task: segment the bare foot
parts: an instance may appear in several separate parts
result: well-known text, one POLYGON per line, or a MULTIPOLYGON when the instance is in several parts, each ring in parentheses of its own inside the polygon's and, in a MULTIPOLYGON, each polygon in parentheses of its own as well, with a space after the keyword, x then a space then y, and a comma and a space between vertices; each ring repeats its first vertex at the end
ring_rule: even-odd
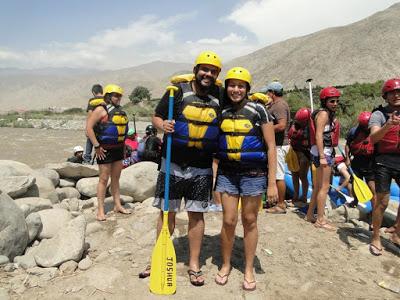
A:
POLYGON ((398 247, 400 247, 400 236, 395 232, 393 232, 392 236, 390 238, 391 242, 395 244, 398 247))
POLYGON ((99 221, 106 221, 106 218, 104 213, 98 213, 96 217, 96 220, 99 221))
POLYGON ((385 229, 384 232, 387 233, 394 233, 396 230, 396 226, 392 226, 390 227, 385 229))
POLYGON ((116 207, 115 209, 114 207, 114 212, 117 213, 126 214, 130 214, 133 213, 129 210, 122 207, 116 207))
POLYGON ((307 222, 315 224, 314 223, 316 222, 316 218, 314 217, 309 217, 307 216, 303 219, 307 222))

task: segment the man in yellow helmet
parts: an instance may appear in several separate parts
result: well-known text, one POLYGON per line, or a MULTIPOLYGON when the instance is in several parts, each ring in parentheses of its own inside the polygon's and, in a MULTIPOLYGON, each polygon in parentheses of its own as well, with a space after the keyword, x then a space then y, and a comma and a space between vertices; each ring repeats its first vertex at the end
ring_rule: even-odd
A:
MULTIPOLYGON (((166 134, 172 134, 171 165, 170 177, 169 226, 172 235, 175 225, 175 216, 181 205, 181 199, 184 198, 189 221, 188 232, 190 255, 188 272, 191 283, 196 286, 204 285, 204 278, 200 269, 199 259, 201 246, 204 233, 204 222, 203 213, 208 211, 211 201, 211 195, 213 178, 212 167, 213 154, 217 148, 219 127, 218 123, 220 112, 220 100, 221 90, 215 83, 222 67, 220 57, 212 51, 204 51, 196 58, 193 70, 194 76, 193 81, 177 83, 178 90, 175 95, 173 121, 168 120, 168 103, 169 93, 165 93, 156 108, 152 121, 154 126, 159 130, 164 132, 163 155, 156 187, 154 206, 161 209, 164 205, 164 189, 166 144, 166 134)), ((163 214, 161 210, 157 225, 158 235, 161 229, 163 214)), ((151 270, 147 269, 139 275, 145 277, 149 276, 151 270)))

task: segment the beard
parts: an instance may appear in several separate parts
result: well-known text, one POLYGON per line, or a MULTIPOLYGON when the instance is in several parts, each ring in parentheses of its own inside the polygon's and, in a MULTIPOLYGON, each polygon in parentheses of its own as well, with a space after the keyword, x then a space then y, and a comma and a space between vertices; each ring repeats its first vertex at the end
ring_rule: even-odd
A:
POLYGON ((214 77, 208 76, 200 76, 198 72, 197 72, 195 76, 196 87, 198 88, 200 92, 205 93, 209 91, 215 84, 216 79, 214 77), (206 82, 209 81, 209 83, 206 82))

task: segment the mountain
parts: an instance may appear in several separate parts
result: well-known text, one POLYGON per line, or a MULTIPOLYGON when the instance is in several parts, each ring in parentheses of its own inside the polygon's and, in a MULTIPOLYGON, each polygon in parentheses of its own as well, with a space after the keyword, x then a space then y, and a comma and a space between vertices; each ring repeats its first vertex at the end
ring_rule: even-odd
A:
MULTIPOLYGON (((293 38, 271 45, 244 56, 235 59, 227 63, 222 73, 232 66, 242 66, 248 68, 253 76, 252 90, 255 91, 277 77, 288 90, 296 86, 301 88, 306 86, 305 80, 313 77, 313 85, 345 85, 357 82, 373 82, 400 75, 400 36, 398 28, 400 28, 400 2, 387 9, 355 23, 345 26, 326 29, 305 36, 293 38)), ((34 70, 0 69, 0 112, 18 109, 41 109, 51 107, 85 107, 93 84, 98 83, 102 84, 113 83, 121 85, 125 89, 126 99, 135 86, 142 85, 150 89, 154 97, 160 97, 169 81, 169 77, 174 74, 191 72, 193 65, 184 63, 158 61, 134 67, 112 71, 104 71, 72 69, 48 69, 34 70)))
POLYGON ((277 77, 287 89, 296 86, 300 88, 306 87, 305 80, 313 77, 313 84, 324 85, 345 85, 357 82, 373 82, 386 79, 400 75, 400 36, 398 28, 400 28, 400 2, 385 10, 350 25, 326 29, 309 35, 289 39, 258 50, 248 55, 235 59, 228 63, 227 67, 238 66, 244 66, 250 70, 254 79, 252 90, 256 90, 277 77))
POLYGON ((109 83, 115 83, 120 85, 125 91, 125 101, 128 101, 128 95, 136 86, 141 85, 150 89, 154 97, 160 97, 168 84, 170 76, 175 74, 191 72, 193 66, 191 64, 158 61, 130 68, 122 69, 114 71, 102 71, 78 69, 55 69, 50 68, 35 70, 5 69, 0 69, 0 112, 4 112, 12 110, 43 109, 51 107, 62 107, 66 108, 77 107, 85 108, 88 100, 91 96, 91 88, 93 84, 98 83, 105 85, 109 83))

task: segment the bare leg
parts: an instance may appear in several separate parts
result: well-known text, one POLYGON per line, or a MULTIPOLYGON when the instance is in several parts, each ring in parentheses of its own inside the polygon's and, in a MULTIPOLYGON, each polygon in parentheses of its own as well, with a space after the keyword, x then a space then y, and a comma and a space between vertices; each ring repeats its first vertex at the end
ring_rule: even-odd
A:
POLYGON ((111 164, 99 164, 99 182, 97 186, 97 192, 98 206, 96 219, 100 221, 102 221, 106 220, 104 208, 104 204, 106 191, 107 184, 111 173, 111 164))
POLYGON ((314 184, 312 192, 311 199, 307 213, 306 220, 309 222, 315 222, 316 220, 314 216, 314 211, 317 205, 317 196, 320 189, 321 183, 321 176, 322 170, 321 172, 321 167, 317 168, 313 175, 315 174, 315 176, 313 176, 313 184, 314 184))
POLYGON ((277 180, 276 182, 278 190, 278 201, 277 206, 284 210, 286 210, 286 206, 284 201, 285 197, 286 189, 286 185, 284 180, 277 180))
MULTIPOLYGON (((175 220, 176 213, 174 212, 169 212, 168 215, 168 223, 169 231, 170 235, 172 235, 174 231, 175 227, 175 220)), ((157 234, 156 239, 157 239, 161 231, 163 222, 163 212, 161 209, 159 216, 157 220, 157 234)))
POLYGON ((302 195, 300 199, 302 202, 306 203, 307 201, 308 188, 309 188, 308 178, 307 177, 310 166, 310 164, 306 157, 305 157, 300 160, 300 168, 299 175, 301 180, 302 188, 302 195))
MULTIPOLYGON (((189 269, 196 272, 200 270, 200 266, 199 261, 201 247, 204 234, 204 228, 205 226, 203 213, 199 212, 188 212, 189 224, 188 230, 189 248, 190 254, 189 265, 189 269)), ((205 280, 201 276, 197 278, 197 282, 201 282, 205 280)))
POLYGON ((119 181, 122 168, 122 161, 116 161, 111 164, 111 191, 114 203, 114 211, 117 212, 125 213, 129 213, 131 212, 122 207, 121 201, 120 198, 120 190, 119 181))
POLYGON ((325 207, 327 195, 330 186, 331 172, 331 168, 328 166, 324 167, 319 167, 317 170, 317 175, 318 177, 317 180, 321 180, 320 187, 320 188, 317 195, 317 221, 321 224, 325 223, 327 222, 325 218, 325 207))
POLYGON ((245 260, 245 272, 244 277, 247 282, 253 282, 255 281, 253 269, 254 261, 255 254, 258 241, 258 233, 257 220, 259 204, 261 196, 244 196, 242 202, 242 221, 244 229, 244 238, 245 260))
POLYGON ((292 179, 294 190, 293 194, 293 198, 292 201, 295 202, 299 200, 299 172, 292 172, 292 179))
POLYGON ((220 238, 221 240, 221 245, 222 265, 219 274, 223 276, 224 275, 229 274, 231 267, 231 255, 234 241, 235 237, 235 229, 237 224, 238 218, 238 207, 239 195, 231 195, 226 193, 222 193, 223 217, 223 221, 220 238))
POLYGON ((385 211, 387 207, 389 202, 389 198, 390 194, 388 193, 377 193, 377 200, 375 204, 376 204, 373 211, 372 223, 373 225, 373 236, 372 234, 371 244, 375 246, 376 248, 381 249, 382 249, 382 247, 380 237, 380 230, 383 218, 384 211, 385 211))

